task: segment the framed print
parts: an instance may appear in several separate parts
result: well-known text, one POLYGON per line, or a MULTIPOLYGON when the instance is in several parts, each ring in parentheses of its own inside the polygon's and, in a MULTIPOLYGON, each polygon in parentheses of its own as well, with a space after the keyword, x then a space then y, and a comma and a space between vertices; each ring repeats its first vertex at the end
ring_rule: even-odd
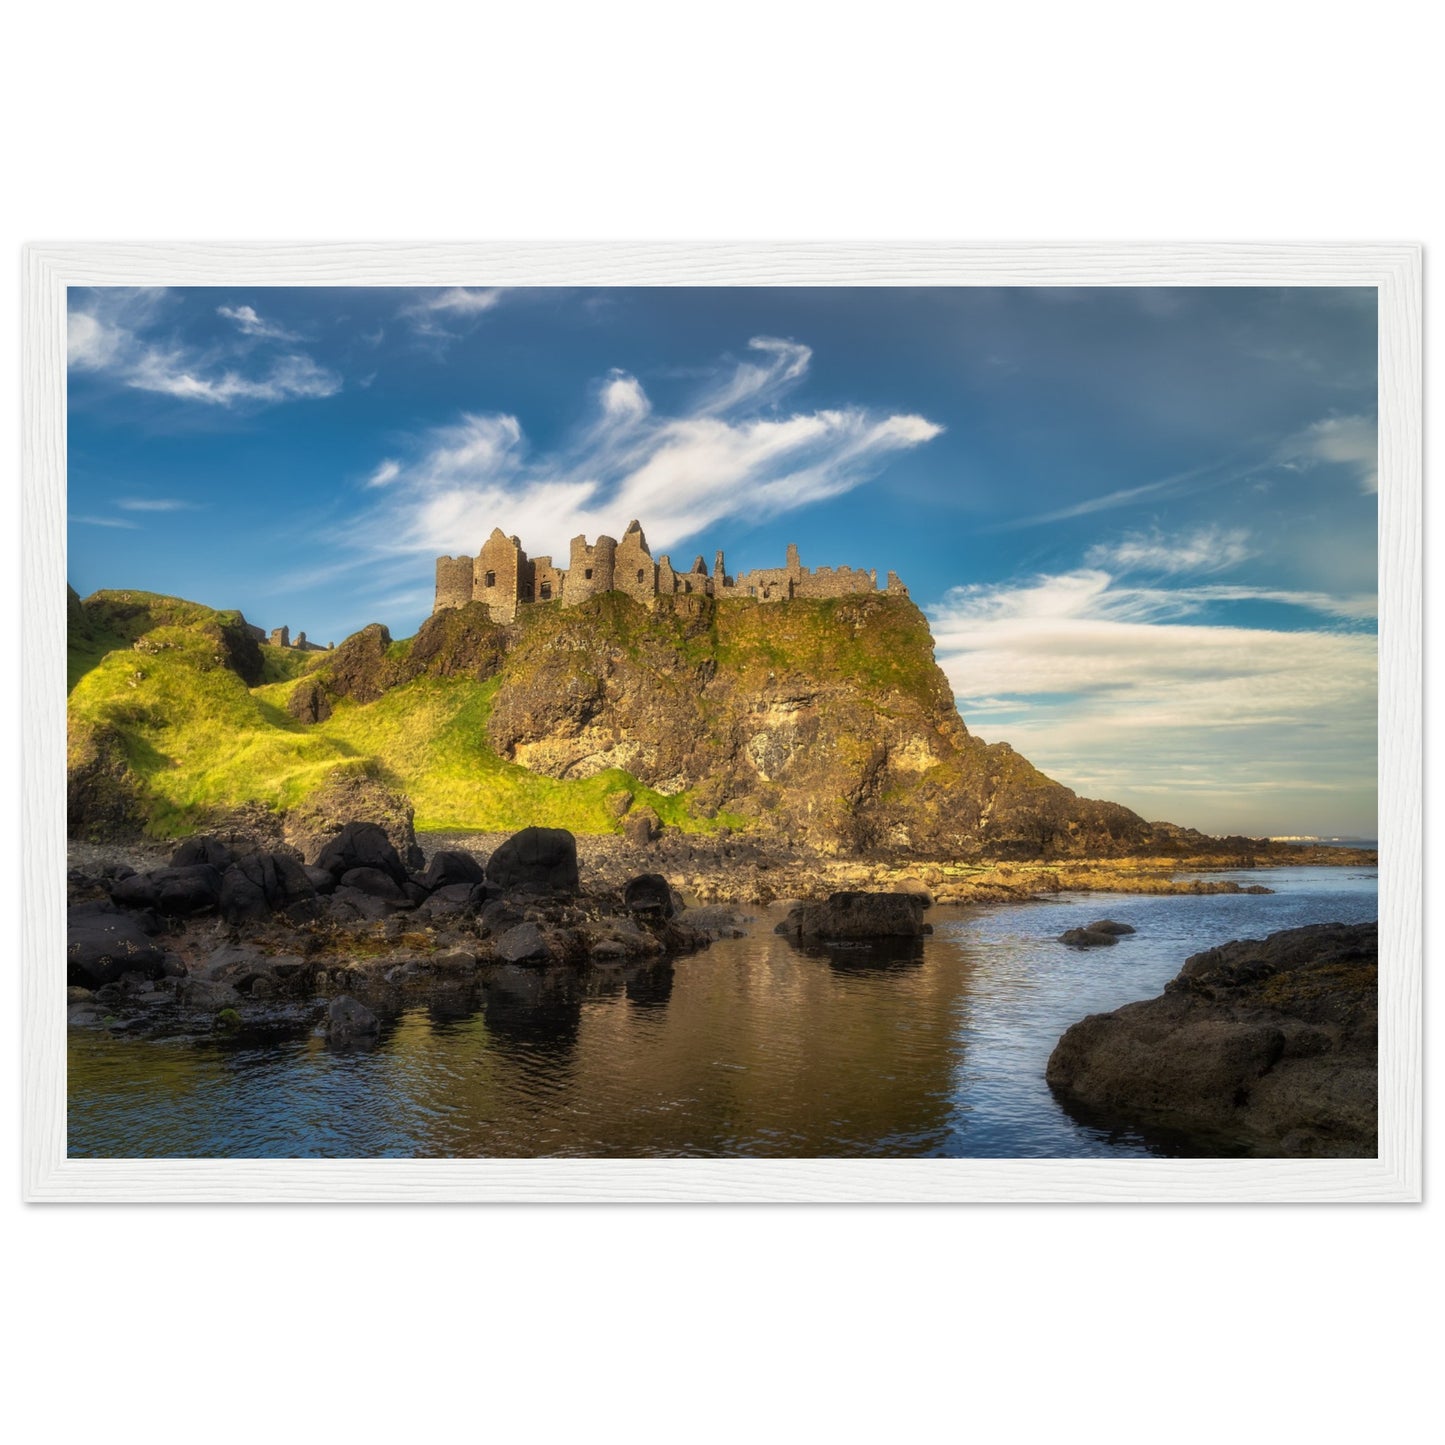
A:
POLYGON ((1420 250, 1412 245, 536 244, 34 245, 25 267, 25 1178, 31 1200, 1409 1201, 1421 1194, 1420 250))

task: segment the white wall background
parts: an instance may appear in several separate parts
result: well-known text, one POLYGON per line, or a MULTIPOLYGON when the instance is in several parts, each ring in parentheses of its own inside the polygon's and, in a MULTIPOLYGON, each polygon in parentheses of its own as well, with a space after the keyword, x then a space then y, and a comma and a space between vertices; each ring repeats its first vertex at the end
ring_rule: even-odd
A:
MULTIPOLYGON (((484 6, 256 3, 235 9, 142 1, 28 8, 10 22, 0 87, 7 164, 0 196, 12 284, 3 288, 7 455, 18 457, 18 248, 24 240, 491 238, 1437 239, 1441 232, 1435 71, 1419 5, 1036 3, 1009 7, 755 3, 484 6)), ((11 1064, 0 1122, 11 1180, 5 1235, 7 1410, 20 1439, 250 1439, 657 1438, 1219 1440, 1409 1438, 1429 1421, 1441 1284, 1438 1210, 1407 1207, 768 1209, 23 1208, 18 1202, 18 1070, 11 1064)), ((9 1040, 18 1048, 18 983, 11 968, 9 1040)), ((2 581, 16 616, 15 544, 2 581)), ((5 830, 5 878, 25 842, 5 830)))

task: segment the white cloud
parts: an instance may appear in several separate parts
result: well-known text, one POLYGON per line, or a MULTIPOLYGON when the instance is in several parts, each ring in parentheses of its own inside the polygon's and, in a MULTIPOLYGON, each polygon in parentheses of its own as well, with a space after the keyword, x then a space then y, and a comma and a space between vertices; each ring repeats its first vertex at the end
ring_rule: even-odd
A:
MULTIPOLYGON (((159 289, 81 292, 68 315, 68 352, 71 366, 77 370, 108 374, 125 387, 219 407, 330 397, 342 389, 341 377, 301 351, 273 354, 258 366, 239 352, 255 349, 240 341, 204 350, 158 334, 157 319, 168 294, 159 289)), ((218 308, 220 314, 237 321, 248 341, 292 339, 267 324, 250 307, 218 308)))
POLYGON ((369 487, 383 487, 395 480, 400 475, 401 469, 400 464, 395 459, 384 459, 367 479, 365 485, 369 487))
POLYGON ((840 494, 868 480, 890 454, 922 445, 942 430, 917 414, 880 415, 858 407, 782 414, 767 409, 805 374, 812 353, 797 343, 757 337, 750 345, 764 360, 736 363, 710 376, 693 405, 676 416, 659 415, 638 379, 620 370, 609 373, 597 391, 597 412, 571 445, 533 456, 517 417, 472 413, 424 435, 407 463, 383 463, 389 500, 356 528, 352 539, 376 552, 428 554, 474 551, 495 525, 526 539, 529 551, 561 556, 576 533, 617 535, 633 516, 644 520, 650 544, 659 553, 726 516, 760 519, 840 494))
POLYGON ((421 303, 421 309, 436 312, 476 315, 491 309, 497 305, 503 293, 498 288, 486 289, 455 287, 447 290, 421 303))
POLYGON ((1157 529, 1148 533, 1132 532, 1115 542, 1095 545, 1089 551, 1085 560, 1092 566, 1103 566, 1119 571, 1142 571, 1167 574, 1203 573, 1227 570, 1252 556, 1248 531, 1240 528, 1228 529, 1215 526, 1170 538, 1162 535, 1157 529))
POLYGON ((1376 710, 1376 640, 1370 633, 1319 627, 1291 630, 1203 624, 1193 619, 1204 605, 1223 601, 1276 600, 1332 616, 1365 616, 1366 600, 1247 588, 1131 588, 1097 567, 1016 584, 955 589, 929 611, 940 664, 949 677, 964 717, 990 740, 1008 740, 1038 766, 1088 796, 1116 798, 1157 817, 1157 798, 1169 797, 1173 821, 1211 829, 1256 831, 1295 820, 1325 829, 1368 817, 1373 805, 1376 710))
POLYGON ((100 370, 111 364, 126 339, 124 333, 95 315, 83 312, 71 312, 68 317, 68 362, 73 367, 84 370, 100 370))
POLYGON ((161 513, 197 509, 197 504, 187 500, 167 498, 123 498, 114 503, 120 509, 129 511, 161 513))
POLYGON ((68 519, 72 522, 93 526, 134 530, 139 529, 139 524, 123 518, 113 518, 90 515, 73 515, 68 519))
POLYGON ((495 308, 504 296, 503 288, 478 288, 455 287, 440 291, 421 291, 416 300, 403 307, 399 314, 407 323, 415 335, 439 351, 475 325, 481 316, 495 308))
POLYGON ((1288 440, 1282 449, 1281 460, 1307 464, 1320 462, 1347 466, 1353 470, 1362 493, 1378 492, 1378 450, 1377 427, 1374 419, 1358 415, 1328 417, 1314 423, 1288 440))
POLYGON ((250 377, 235 370, 215 371, 182 350, 163 351, 152 349, 141 352, 124 377, 126 386, 213 405, 230 406, 240 402, 272 402, 330 397, 342 390, 341 378, 302 353, 278 357, 264 374, 250 377))
POLYGON ((298 339, 296 335, 275 324, 262 319, 254 308, 248 305, 235 307, 217 307, 217 314, 234 322, 243 335, 256 338, 289 341, 298 339))

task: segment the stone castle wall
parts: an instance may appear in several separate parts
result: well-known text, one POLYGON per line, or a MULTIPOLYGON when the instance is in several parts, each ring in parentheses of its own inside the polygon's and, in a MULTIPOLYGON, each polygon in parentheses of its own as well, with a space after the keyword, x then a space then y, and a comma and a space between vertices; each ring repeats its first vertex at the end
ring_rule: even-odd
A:
MULTIPOLYGON (((620 542, 604 534, 589 544, 584 535, 571 539, 567 569, 555 567, 550 556, 529 560, 518 538, 494 529, 475 558, 445 557, 437 558, 434 612, 476 601, 487 603, 493 621, 510 624, 524 605, 558 600, 570 608, 604 592, 619 590, 648 606, 659 596, 706 596, 771 603, 795 598, 832 598, 878 591, 877 571, 842 566, 811 569, 802 566, 797 544, 788 544, 785 566, 727 575, 723 551, 716 551, 711 572, 700 555, 686 572, 677 571, 667 553, 654 560, 639 522, 631 522, 620 542)), ((906 597, 907 590, 895 572, 889 571, 885 591, 906 597)))

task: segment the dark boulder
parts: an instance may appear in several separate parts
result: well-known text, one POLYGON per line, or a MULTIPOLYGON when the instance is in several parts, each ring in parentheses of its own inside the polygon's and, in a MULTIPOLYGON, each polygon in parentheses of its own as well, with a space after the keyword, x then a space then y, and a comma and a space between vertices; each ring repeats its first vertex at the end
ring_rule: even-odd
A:
POLYGON ((433 919, 455 918, 469 912, 475 911, 478 906, 476 898, 477 889, 475 885, 461 883, 442 886, 433 891, 417 909, 418 916, 433 919))
POLYGON ((222 873, 235 861, 236 853, 227 843, 211 835, 198 835, 184 841, 175 851, 170 861, 171 868, 182 868, 202 864, 209 865, 222 873))
POLYGON ((1058 936, 1058 941, 1074 948, 1088 948, 1114 946, 1117 942, 1117 937, 1112 931, 1096 930, 1091 927, 1070 929, 1058 936))
POLYGON ((355 869, 376 869, 386 873, 399 888, 407 881, 407 871, 397 851, 380 825, 367 822, 352 822, 344 826, 340 832, 323 847, 315 861, 315 865, 328 871, 339 881, 343 875, 355 869))
POLYGON ((1200 1139, 1199 1153, 1243 1152, 1266 1157, 1373 1157, 1376 1152, 1377 1042, 1377 954, 1376 925, 1319 925, 1277 933, 1264 940, 1241 940, 1192 956, 1161 996, 1083 1019, 1064 1033, 1048 1062, 1046 1079, 1067 1108, 1094 1124, 1165 1128, 1200 1139))
POLYGON ((329 870, 308 864, 303 866, 305 874, 318 894, 330 894, 337 885, 337 879, 329 870))
POLYGON ((338 887, 358 890, 371 896, 391 902, 402 903, 410 901, 403 889, 391 875, 381 869, 367 866, 353 868, 342 874, 338 882, 338 887))
POLYGON ((153 908, 163 916, 190 916, 216 908, 221 894, 222 876, 215 867, 203 863, 190 866, 165 868, 145 874, 135 874, 119 880, 111 887, 110 896, 118 905, 134 908, 153 908))
POLYGON ((350 995, 340 995, 328 1004, 326 1029, 327 1037, 330 1042, 343 1045, 375 1039, 380 1031, 380 1021, 375 1013, 350 995))
POLYGON ((358 889, 338 887, 325 901, 326 914, 335 922, 346 923, 364 920, 375 921, 390 917, 397 905, 391 901, 373 896, 358 889))
POLYGON ((433 855, 424 873, 415 880, 429 892, 442 888, 461 884, 474 885, 484 881, 485 873, 483 866, 469 853, 458 850, 440 850, 433 855))
POLYGON ((493 854, 486 867, 487 881, 507 890, 546 892, 578 892, 579 880, 576 841, 572 833, 563 829, 531 827, 512 835, 493 854))
POLYGON ((497 960, 504 963, 544 963, 552 961, 554 956, 545 936, 536 923, 526 922, 514 926, 495 940, 494 955, 497 960))
POLYGON ((220 896, 220 912, 228 923, 267 919, 272 913, 296 904, 314 900, 316 892, 302 864, 287 854, 256 853, 239 858, 222 877, 220 896))
POLYGON ((675 911, 673 892, 667 880, 659 874, 643 874, 633 878, 624 886, 623 897, 625 908, 635 916, 664 919, 672 917, 675 911))
POLYGON ((1134 926, 1107 919, 1085 924, 1085 931, 1096 933, 1104 933, 1116 936, 1130 935, 1136 932, 1134 926))
POLYGON ((67 981, 69 985, 93 989, 116 982, 129 973, 138 973, 153 979, 165 976, 166 951, 149 937, 136 917, 96 904, 86 904, 68 910, 67 981))
POLYGON ((785 920, 774 929, 777 933, 802 939, 814 938, 844 940, 897 937, 902 938, 920 937, 928 930, 923 921, 924 904, 922 898, 910 893, 878 893, 847 891, 832 894, 825 902, 795 905, 785 920))

